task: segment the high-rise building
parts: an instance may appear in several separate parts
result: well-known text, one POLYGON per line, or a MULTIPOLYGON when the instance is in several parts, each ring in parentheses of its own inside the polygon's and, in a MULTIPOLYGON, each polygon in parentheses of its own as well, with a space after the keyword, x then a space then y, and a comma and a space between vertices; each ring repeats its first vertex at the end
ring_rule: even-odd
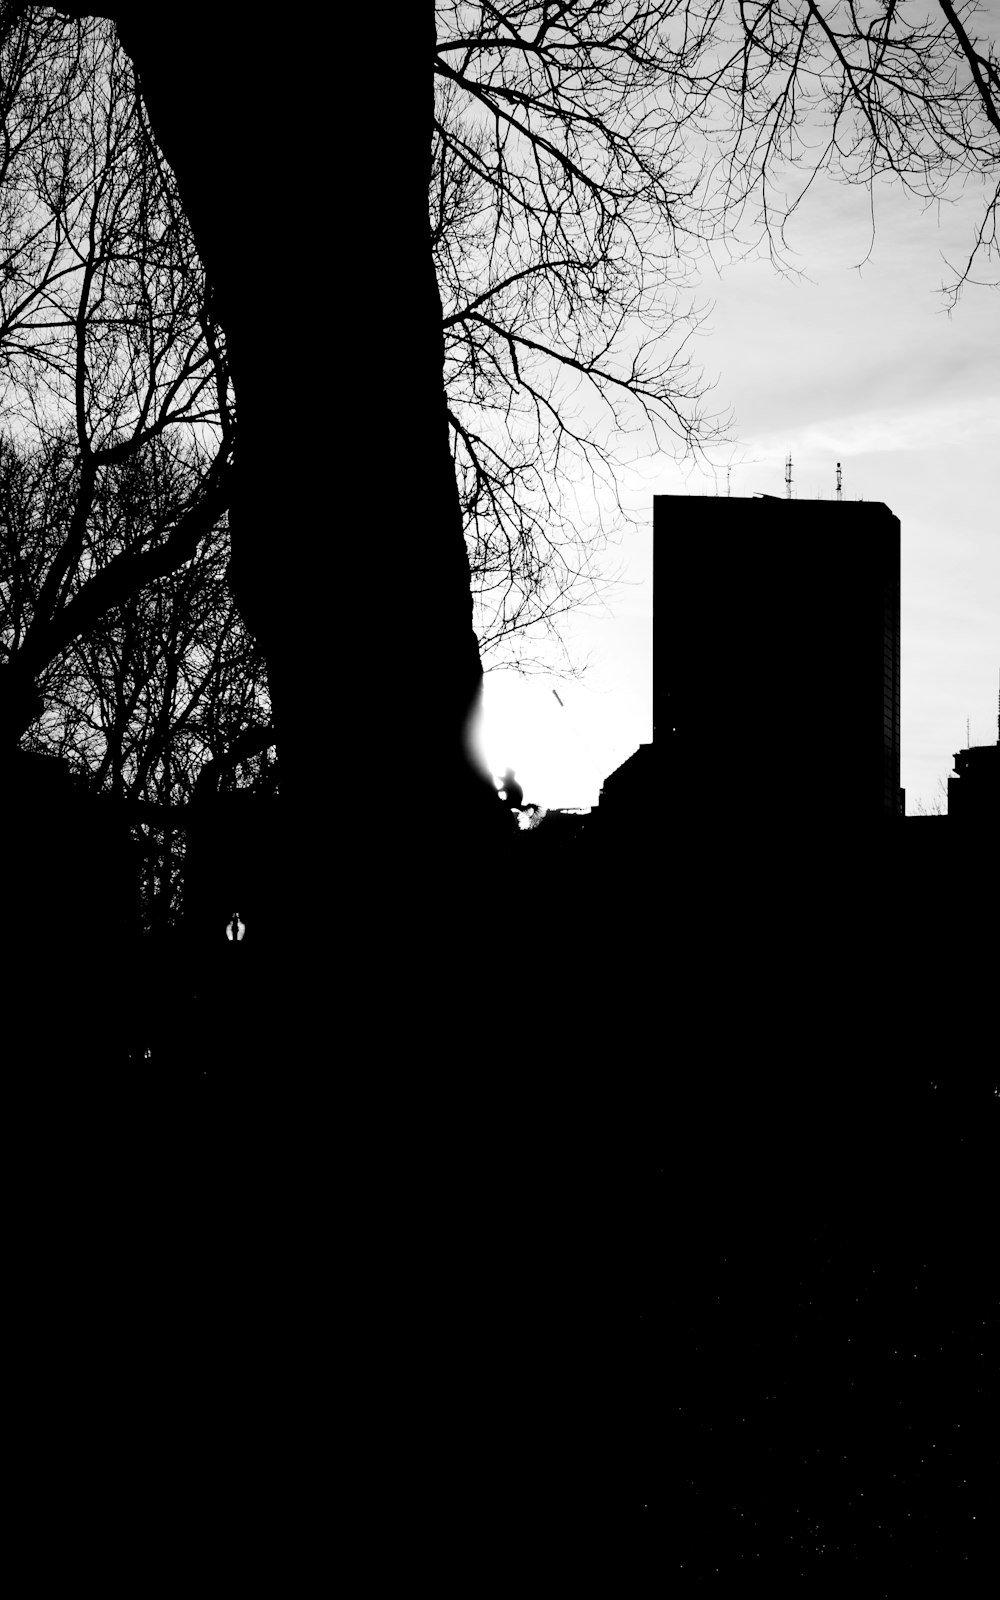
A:
POLYGON ((732 826, 742 820, 786 830, 826 823, 841 832, 900 815, 900 522, 883 503, 661 495, 654 498, 654 742, 658 778, 668 813, 678 819, 732 826))
POLYGON ((954 754, 955 772, 948 777, 948 818, 972 826, 983 825, 995 830, 1000 820, 1000 712, 998 712, 998 743, 985 746, 971 746, 954 754))

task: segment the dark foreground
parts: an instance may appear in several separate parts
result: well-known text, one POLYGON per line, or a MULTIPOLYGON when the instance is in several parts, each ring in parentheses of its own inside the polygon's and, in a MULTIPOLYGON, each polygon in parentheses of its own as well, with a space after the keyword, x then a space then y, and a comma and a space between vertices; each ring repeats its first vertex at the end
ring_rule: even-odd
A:
POLYGON ((46 1480, 53 1434, 88 1506, 95 1476, 87 1441, 100 1436, 117 1513, 153 1548, 165 1525, 228 1542, 234 1561, 287 1585, 318 1537, 332 1578, 363 1550, 373 1581, 433 1582, 439 1593, 520 1592, 589 1582, 622 1596, 683 1592, 899 1595, 929 1581, 948 1594, 977 1594, 987 1551, 996 1367, 995 1172, 997 1101, 982 1029, 961 1028, 958 995, 982 997, 989 966, 975 937, 932 946, 886 938, 870 916, 796 918, 802 898, 750 874, 738 891, 680 883, 657 899, 619 855, 590 863, 547 861, 543 915, 531 916, 539 877, 514 866, 502 894, 519 907, 517 937, 465 939, 422 961, 423 994, 377 955, 353 992, 332 981, 328 1031, 306 1052, 257 1055, 242 1002, 197 1057, 126 1071, 10 1078, 9 1123, 21 1288, 14 1299, 34 1409, 25 1482, 46 1480))

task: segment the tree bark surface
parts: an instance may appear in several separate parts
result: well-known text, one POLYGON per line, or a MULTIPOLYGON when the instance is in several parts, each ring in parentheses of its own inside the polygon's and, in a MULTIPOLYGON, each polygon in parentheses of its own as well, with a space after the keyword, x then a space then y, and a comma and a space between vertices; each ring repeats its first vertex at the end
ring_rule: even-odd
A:
POLYGON ((64 12, 110 15, 135 66, 154 134, 175 173, 227 339, 239 427, 231 501, 231 584, 243 617, 266 653, 281 776, 281 823, 260 843, 285 894, 282 916, 290 937, 258 1048, 262 1054, 310 1051, 345 994, 333 973, 367 980, 377 945, 379 970, 419 1008, 467 940, 470 911, 469 867, 502 853, 509 820, 467 746, 482 683, 461 517, 447 431, 440 302, 431 252, 427 200, 432 138, 434 6, 427 1, 393 10, 391 41, 363 62, 321 12, 307 11, 280 30, 239 4, 64 6, 64 12))

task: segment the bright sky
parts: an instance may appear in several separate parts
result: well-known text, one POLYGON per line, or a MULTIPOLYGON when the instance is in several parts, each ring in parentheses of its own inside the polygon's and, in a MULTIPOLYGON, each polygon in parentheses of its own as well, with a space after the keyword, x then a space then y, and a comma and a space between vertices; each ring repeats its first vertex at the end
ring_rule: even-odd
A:
MULTIPOLYGON (((653 493, 725 493, 728 461, 733 495, 784 494, 784 457, 793 456, 795 492, 803 498, 834 497, 836 461, 843 463, 844 498, 884 501, 902 524, 902 778, 909 812, 937 798, 969 729, 972 744, 996 741, 1000 622, 1000 288, 968 287, 950 317, 938 291, 946 275, 942 257, 959 260, 978 214, 973 196, 939 215, 889 189, 879 200, 874 248, 865 266, 871 231, 867 195, 826 182, 815 187, 788 235, 806 279, 781 278, 769 262, 735 263, 701 277, 701 297, 715 303, 698 348, 718 409, 735 408, 732 448, 718 452, 718 484, 702 471, 660 458, 623 471, 624 498, 642 523, 610 556, 624 567, 630 586, 618 588, 607 614, 575 615, 562 630, 572 650, 592 663, 581 684, 487 672, 482 745, 495 772, 514 765, 527 799, 549 806, 593 806, 603 778, 651 735, 651 550, 653 493)), ((733 799, 757 781, 753 773, 733 772, 733 799)), ((841 779, 831 750, 829 780, 834 789, 841 779)), ((725 707, 713 710, 724 735, 725 707)))

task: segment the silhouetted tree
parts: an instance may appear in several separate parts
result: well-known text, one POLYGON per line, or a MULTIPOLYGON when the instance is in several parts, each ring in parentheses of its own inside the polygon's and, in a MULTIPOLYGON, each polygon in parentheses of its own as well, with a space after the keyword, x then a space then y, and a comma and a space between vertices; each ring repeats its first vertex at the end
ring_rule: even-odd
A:
POLYGON ((929 803, 920 798, 916 803, 915 814, 924 817, 946 817, 948 813, 948 799, 947 788, 943 779, 939 778, 936 785, 936 792, 929 803))
POLYGON ((678 121, 699 128, 710 141, 710 193, 717 198, 716 228, 722 239, 740 229, 750 247, 758 243, 783 260, 783 229, 820 171, 872 190, 884 178, 928 202, 952 199, 964 191, 982 194, 982 221, 970 239, 967 258, 953 265, 947 291, 953 303, 977 264, 988 271, 997 251, 997 218, 1000 201, 1000 65, 995 38, 983 38, 979 29, 996 24, 978 0, 937 0, 915 10, 889 0, 759 0, 731 7, 695 0, 683 7, 687 25, 678 60, 678 121))
MULTIPOLYGON (((104 613, 85 634, 74 639, 35 679, 41 715, 23 734, 20 747, 66 760, 91 793, 107 798, 118 821, 128 824, 147 858, 142 883, 146 926, 164 926, 179 914, 187 812, 206 761, 230 783, 265 788, 277 772, 266 748, 247 750, 247 731, 269 732, 269 708, 263 663, 238 614, 227 585, 228 535, 224 519, 199 542, 191 559, 104 613), (226 764, 237 746, 246 753, 236 767, 226 764)), ((76 502, 74 455, 60 439, 27 454, 0 439, 0 649, 16 655, 15 640, 29 628, 44 575, 63 548, 76 502)), ((122 552, 141 549, 157 526, 166 526, 191 496, 199 464, 169 456, 155 439, 139 454, 102 475, 87 519, 87 582, 93 582, 122 552)))
POLYGON ((94 647, 105 620, 150 585, 190 564, 225 512, 233 427, 222 336, 209 316, 204 277, 172 180, 150 137, 136 93, 132 66, 107 21, 78 22, 30 10, 2 38, 5 151, 0 227, 0 378, 4 398, 2 464, 4 507, 0 690, 0 733, 15 742, 41 714, 72 649, 94 647))
MULTIPOLYGON (((498 190, 512 251, 538 221, 554 270, 563 236, 593 225, 593 247, 574 257, 560 367, 600 360, 600 316, 651 249, 672 250, 674 237, 718 233, 757 216, 771 239, 788 208, 773 210, 787 157, 861 181, 889 172, 923 192, 997 174, 996 55, 973 41, 974 11, 942 1, 936 22, 895 6, 772 0, 737 8, 720 3, 430 5, 394 9, 392 39, 378 55, 378 87, 353 69, 344 37, 323 36, 313 14, 253 27, 243 6, 134 3, 63 6, 63 12, 110 16, 135 67, 152 131, 170 166, 212 289, 212 311, 226 335, 240 428, 231 495, 232 579, 242 615, 265 655, 289 825, 285 831, 286 916, 298 942, 276 984, 272 1041, 298 1020, 307 1052, 326 980, 330 893, 317 893, 315 840, 331 835, 317 760, 317 729, 334 736, 355 808, 338 821, 366 865, 348 902, 361 971, 372 948, 413 999, 441 988, 455 996, 471 893, 464 865, 470 844, 500 828, 503 808, 466 753, 465 737, 482 681, 444 381, 445 334, 428 217, 435 117, 434 74, 451 86, 458 129, 475 120, 488 139, 482 160, 470 137, 458 155, 498 190), (429 767, 452 797, 448 833, 428 852, 421 819, 405 816, 406 774, 429 767), (287 285, 292 324, 275 331, 264 291, 287 285), (712 182, 678 178, 675 157, 683 138, 712 182), (631 261, 618 286, 599 246, 617 240, 631 261), (660 236, 629 229, 627 206, 637 193, 660 236), (294 472, 274 428, 277 404, 296 446, 294 472), (424 937, 430 890, 444 945, 424 937), (827 141, 810 154, 804 136, 823 126, 827 141), (320 243, 319 214, 335 225, 333 244, 320 243)), ((485 354, 502 352, 506 371, 552 359, 551 345, 500 313, 525 302, 502 278, 498 253, 487 302, 452 305, 485 354)), ((558 277, 550 273, 529 303, 532 316, 559 326, 558 277)), ((989 251, 996 195, 989 189, 981 246, 989 251)), ((320 872, 327 889, 340 880, 333 860, 320 872)))
POLYGON ((957 182, 992 176, 976 248, 988 255, 995 241, 999 140, 996 58, 965 31, 976 9, 949 5, 917 19, 895 6, 768 0, 740 7, 711 3, 556 5, 528 1, 504 6, 438 3, 437 86, 431 230, 444 307, 445 385, 483 649, 488 649, 594 593, 593 555, 602 542, 602 516, 615 507, 617 463, 628 432, 644 431, 643 448, 692 448, 712 438, 686 348, 697 318, 677 295, 692 255, 712 241, 783 254, 783 226, 819 169, 865 184, 889 173, 927 200, 952 192, 957 182), (781 185, 802 175, 799 190, 785 196, 781 185))
POLYGON ((624 78, 606 64, 581 91, 591 100, 590 148, 583 157, 575 130, 555 117, 554 149, 563 148, 588 171, 606 165, 613 140, 621 169, 613 195, 585 183, 573 184, 551 159, 536 168, 536 135, 515 127, 497 144, 469 88, 453 75, 447 35, 440 39, 431 204, 432 238, 444 313, 445 375, 451 437, 470 559, 480 649, 500 660, 534 665, 533 641, 543 632, 556 641, 560 616, 598 597, 609 580, 598 564, 609 535, 629 520, 618 493, 617 461, 639 432, 646 447, 688 452, 712 442, 718 430, 700 408, 701 390, 687 347, 699 317, 679 299, 689 251, 671 224, 680 207, 679 152, 662 149, 653 175, 656 134, 625 90, 624 78))

